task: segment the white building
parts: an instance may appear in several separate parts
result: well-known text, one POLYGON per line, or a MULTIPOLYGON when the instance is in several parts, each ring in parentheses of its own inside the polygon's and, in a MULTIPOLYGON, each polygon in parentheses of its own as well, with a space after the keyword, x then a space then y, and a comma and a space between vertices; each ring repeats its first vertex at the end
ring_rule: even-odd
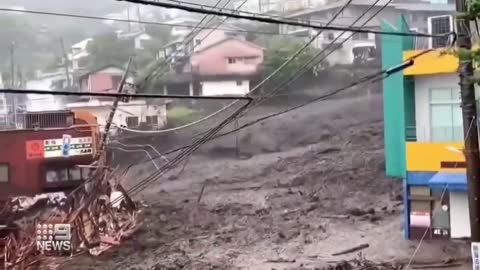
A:
POLYGON ((145 42, 152 40, 152 37, 146 33, 142 31, 138 31, 140 32, 125 33, 121 32, 117 34, 119 40, 133 40, 134 44, 134 48, 138 50, 142 50, 145 49, 145 42))
POLYGON ((94 40, 91 38, 87 38, 71 46, 71 52, 69 55, 69 60, 71 64, 71 68, 73 69, 73 72, 80 70, 85 67, 86 63, 83 61, 89 56, 88 49, 87 51, 88 45, 94 40))
MULTIPOLYGON (((166 103, 151 103, 144 100, 132 100, 128 102, 120 102, 114 115, 112 132, 115 132, 115 126, 122 126, 133 129, 158 130, 164 127, 167 123, 167 114, 166 103)), ((97 119, 99 125, 104 126, 106 125, 108 117, 112 110, 113 101, 90 100, 85 102, 78 102, 66 104, 67 108, 73 111, 87 111, 93 114, 97 119)))
MULTIPOLYGON (((29 112, 48 111, 61 110, 65 109, 65 106, 59 97, 60 96, 31 94, 27 94, 26 109, 29 112)), ((66 78, 65 73, 60 71, 54 73, 42 74, 35 79, 27 82, 26 87, 28 89, 52 91, 55 89, 55 85, 59 85, 62 89, 66 84, 66 78)))

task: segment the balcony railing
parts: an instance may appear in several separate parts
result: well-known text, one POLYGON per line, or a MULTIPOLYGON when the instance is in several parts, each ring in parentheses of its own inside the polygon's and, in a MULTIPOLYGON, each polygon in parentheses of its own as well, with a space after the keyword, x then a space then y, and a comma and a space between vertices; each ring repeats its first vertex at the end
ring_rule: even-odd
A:
POLYGON ((74 113, 69 111, 61 111, 59 112, 36 112, 18 113, 0 114, 0 130, 30 129, 64 128, 72 126, 74 123, 74 113))

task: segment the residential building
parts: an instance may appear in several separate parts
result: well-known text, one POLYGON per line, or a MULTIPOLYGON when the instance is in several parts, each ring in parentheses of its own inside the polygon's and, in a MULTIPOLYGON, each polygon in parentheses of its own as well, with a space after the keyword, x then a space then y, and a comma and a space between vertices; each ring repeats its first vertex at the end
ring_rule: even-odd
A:
MULTIPOLYGON (((122 77, 125 72, 124 68, 113 65, 109 65, 98 69, 84 73, 78 77, 79 84, 80 90, 86 92, 110 92, 116 90, 118 86, 121 81, 122 77)), ((127 78, 127 82, 132 83, 133 81, 132 77, 127 78)))
MULTIPOLYGON (((134 129, 151 130, 158 130, 167 125, 167 113, 166 102, 157 100, 131 100, 127 102, 119 102, 116 112, 113 119, 114 125, 111 132, 115 134, 116 130, 115 126, 121 126, 134 129)), ((112 110, 113 100, 108 101, 95 99, 87 101, 74 102, 67 104, 67 108, 75 112, 78 111, 87 111, 95 116, 99 125, 104 126, 107 124, 107 120, 112 110)))
POLYGON ((249 93, 252 86, 251 81, 257 79, 261 72, 261 68, 264 58, 264 49, 248 41, 234 37, 229 37, 202 48, 189 57, 180 69, 180 73, 173 74, 164 82, 166 86, 164 92, 180 94, 199 95, 244 95, 249 93))
POLYGON ((73 72, 77 72, 81 71, 85 69, 87 64, 86 59, 89 56, 88 49, 89 44, 94 40, 91 38, 87 38, 71 46, 71 52, 69 55, 69 60, 71 64, 71 67, 73 72))
POLYGON ((143 50, 145 49, 145 45, 148 41, 152 40, 152 37, 148 34, 143 31, 136 31, 138 32, 133 32, 127 33, 121 32, 117 33, 117 36, 119 40, 131 40, 133 41, 133 45, 136 50, 143 50))
POLYGON ((194 38, 187 36, 190 32, 190 31, 183 36, 178 36, 171 42, 167 44, 163 47, 163 51, 164 52, 160 53, 161 58, 182 58, 186 56, 201 50, 213 44, 231 37, 234 37, 241 40, 246 40, 246 34, 238 31, 243 29, 230 25, 222 25, 214 24, 210 27, 213 29, 207 29, 196 31, 194 38), (215 29, 218 25, 220 29, 215 29))
MULTIPOLYGON (((465 158, 462 151, 464 147, 462 111, 460 105, 460 87, 457 72, 459 61, 456 56, 436 50, 418 57, 413 65, 402 72, 393 74, 383 81, 384 91, 385 155, 386 171, 387 175, 404 178, 405 237, 411 239, 425 238, 432 239, 450 238, 454 239, 470 237, 470 229, 468 209, 466 169, 465 158)), ((383 68, 394 66, 426 50, 426 48, 415 48, 415 41, 412 37, 384 36, 381 43, 384 48, 383 68)), ((402 18, 396 27, 385 23, 382 30, 405 32, 411 28, 402 18)), ((428 42, 434 48, 441 43, 428 42)))
POLYGON ((199 20, 191 18, 178 18, 164 22, 167 24, 176 25, 171 28, 171 36, 175 39, 182 37, 184 37, 190 33, 199 22, 199 20))
MULTIPOLYGON (((353 0, 341 13, 334 21, 333 26, 350 27, 360 16, 364 16, 354 26, 361 26, 366 22, 363 28, 375 30, 380 29, 381 23, 385 21, 392 24, 401 15, 405 14, 407 21, 412 29, 419 32, 427 33, 431 26, 431 19, 436 16, 453 15, 455 8, 451 1, 418 1, 402 0, 394 1, 381 11, 381 16, 374 16, 375 13, 387 3, 387 0, 382 0, 375 4, 375 7, 366 12, 376 0, 353 0)), ((355 33, 349 38, 352 32, 334 31, 323 31, 317 39, 314 44, 317 48, 322 49, 330 46, 327 52, 331 52, 328 58, 329 63, 333 65, 338 64, 351 64, 366 57, 371 58, 379 55, 379 41, 375 34, 365 33, 355 33), (333 46, 329 45, 333 42, 333 46)), ((338 1, 294 1, 292 8, 288 8, 288 1, 282 3, 282 7, 278 9, 282 16, 300 21, 318 23, 324 24, 330 21, 336 14, 348 1, 346 0, 338 1)), ((291 34, 306 33, 306 35, 312 37, 319 32, 314 29, 306 28, 298 26, 282 25, 279 30, 283 34, 291 34)))

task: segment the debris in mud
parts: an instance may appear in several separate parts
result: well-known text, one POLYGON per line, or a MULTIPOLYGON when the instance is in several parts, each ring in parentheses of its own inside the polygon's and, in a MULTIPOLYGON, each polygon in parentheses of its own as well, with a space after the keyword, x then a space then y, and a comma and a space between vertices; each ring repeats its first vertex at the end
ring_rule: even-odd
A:
POLYGON ((38 266, 42 269, 56 269, 60 264, 48 262, 54 258, 58 261, 65 258, 52 257, 49 251, 42 250, 38 245, 39 231, 45 231, 57 224, 69 224, 71 237, 68 255, 72 256, 87 252, 92 255, 97 256, 114 247, 120 245, 123 240, 136 232, 142 224, 140 217, 141 211, 138 205, 132 201, 120 184, 120 176, 116 173, 102 168, 95 171, 92 175, 93 182, 90 187, 82 186, 67 196, 38 195, 33 198, 13 198, 8 211, 1 211, 5 216, 15 216, 13 223, 19 228, 0 240, 0 245, 4 247, 5 252, 0 255, 0 259, 4 262, 3 267, 7 269, 33 269, 38 266))
POLYGON ((369 247, 371 245, 367 244, 362 244, 355 247, 339 252, 332 254, 332 256, 336 256, 343 255, 351 253, 365 249, 369 247))

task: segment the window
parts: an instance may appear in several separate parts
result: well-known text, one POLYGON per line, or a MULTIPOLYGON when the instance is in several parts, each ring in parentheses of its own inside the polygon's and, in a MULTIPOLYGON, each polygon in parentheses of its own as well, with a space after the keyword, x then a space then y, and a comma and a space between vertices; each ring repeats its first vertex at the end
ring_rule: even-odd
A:
POLYGON ((231 64, 235 64, 236 62, 236 58, 228 58, 228 63, 231 64))
POLYGON ((202 39, 195 39, 195 46, 199 46, 202 42, 202 39))
POLYGON ((369 38, 368 33, 354 33, 353 37, 352 35, 352 40, 368 40, 369 38))
POLYGON ((329 40, 333 40, 334 38, 334 33, 328 33, 327 36, 328 41, 329 40))
POLYGON ((130 116, 132 117, 126 117, 126 121, 127 127, 138 127, 139 123, 139 121, 138 117, 134 116, 130 116))
POLYGON ((47 184, 51 184, 64 182, 81 181, 87 179, 89 175, 88 176, 89 171, 85 169, 74 167, 70 167, 72 168, 53 168, 47 169, 46 174, 46 180, 47 184))
POLYGON ((51 170, 47 170, 46 177, 46 182, 48 183, 52 183, 68 181, 68 170, 66 169, 49 169, 51 170))
POLYGON ((0 183, 5 183, 9 181, 9 166, 6 164, 0 164, 0 183))
POLYGON ((244 82, 240 81, 236 81, 236 85, 238 86, 242 86, 242 83, 244 82))
POLYGON ((460 103, 459 90, 452 88, 446 88, 442 89, 430 89, 430 100, 431 142, 463 141, 463 126, 462 113, 460 103))
MULTIPOLYGON (((452 16, 448 15, 442 16, 428 17, 428 30, 429 34, 436 35, 440 35, 452 32, 453 30, 453 21, 452 16)), ((430 48, 440 48, 448 46, 448 37, 443 38, 429 38, 430 48)))
POLYGON ((146 116, 146 119, 147 125, 158 125, 158 116, 154 115, 155 116, 146 116))

